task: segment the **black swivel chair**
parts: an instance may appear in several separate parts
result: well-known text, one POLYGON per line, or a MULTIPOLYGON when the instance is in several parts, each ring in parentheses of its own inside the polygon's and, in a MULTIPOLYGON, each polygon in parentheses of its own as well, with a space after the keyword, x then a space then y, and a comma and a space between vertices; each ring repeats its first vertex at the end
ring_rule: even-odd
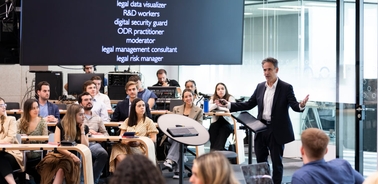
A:
MULTIPOLYGON (((20 104, 17 102, 6 102, 7 105, 6 110, 17 110, 15 109, 19 110, 20 108, 20 104)), ((22 116, 19 114, 18 115, 15 111, 15 113, 10 114, 12 113, 7 114, 13 116, 17 119, 18 119, 22 116)))

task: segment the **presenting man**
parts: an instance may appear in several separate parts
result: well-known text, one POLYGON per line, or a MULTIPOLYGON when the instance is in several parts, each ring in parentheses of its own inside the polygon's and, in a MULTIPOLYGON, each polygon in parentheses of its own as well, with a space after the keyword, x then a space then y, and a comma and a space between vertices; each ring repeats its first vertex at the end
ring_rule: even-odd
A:
POLYGON ((304 165, 300 169, 296 171, 292 177, 291 184, 303 184, 322 183, 326 183, 361 184, 364 180, 363 176, 351 167, 350 163, 345 160, 341 159, 334 159, 327 162, 324 160, 324 156, 328 151, 327 147, 329 142, 329 137, 321 130, 314 128, 309 128, 302 132, 301 139, 302 145, 300 149, 304 165))
MULTIPOLYGON (((253 94, 247 102, 241 102, 233 103, 227 102, 227 106, 231 112, 246 110, 249 110, 258 105, 258 114, 257 118, 266 124, 268 128, 266 131, 255 134, 255 145, 254 145, 257 162, 267 162, 269 154, 270 153, 273 166, 273 180, 275 184, 280 184, 282 180, 283 170, 282 158, 284 150, 284 145, 294 140, 294 134, 288 110, 289 106, 296 112, 302 112, 309 98, 309 94, 299 103, 295 97, 292 85, 291 85, 281 80, 276 76, 279 70, 278 65, 278 61, 274 58, 269 57, 262 61, 262 66, 266 82, 259 83, 253 94)), ((216 101, 217 105, 224 106, 218 101, 216 101)))
MULTIPOLYGON (((92 102, 92 97, 88 92, 84 92, 78 96, 78 102, 84 109, 84 117, 85 115, 84 124, 89 127, 89 133, 92 135, 102 135, 109 136, 102 120, 97 114, 91 111, 92 107, 93 107, 92 102)), ((89 147, 91 151, 93 163, 93 171, 94 183, 97 184, 99 181, 101 174, 102 171, 105 166, 106 162, 108 162, 108 154, 106 150, 98 143, 92 142, 90 142, 89 147)))
MULTIPOLYGON (((60 121, 60 115, 58 106, 49 102, 48 102, 50 95, 50 86, 48 82, 46 81, 42 81, 37 84, 35 91, 38 99, 39 107, 39 116, 43 117, 47 123, 48 122, 56 123, 60 121)), ((54 132, 55 127, 48 127, 50 132, 54 132)))

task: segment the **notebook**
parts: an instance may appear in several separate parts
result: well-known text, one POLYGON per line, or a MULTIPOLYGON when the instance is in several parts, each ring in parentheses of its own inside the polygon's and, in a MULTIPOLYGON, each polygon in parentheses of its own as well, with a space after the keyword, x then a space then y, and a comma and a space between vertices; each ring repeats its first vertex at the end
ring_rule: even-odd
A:
POLYGON ((171 134, 174 137, 183 137, 198 136, 198 133, 194 127, 171 127, 167 129, 167 132, 171 134))

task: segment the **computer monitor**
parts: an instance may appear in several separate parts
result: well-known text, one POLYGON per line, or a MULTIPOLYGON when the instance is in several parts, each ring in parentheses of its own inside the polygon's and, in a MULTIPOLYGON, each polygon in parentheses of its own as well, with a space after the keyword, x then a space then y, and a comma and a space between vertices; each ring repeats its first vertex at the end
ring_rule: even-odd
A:
POLYGON ((159 98, 176 98, 177 89, 176 88, 178 87, 174 86, 151 86, 147 88, 156 94, 155 95, 159 98))
POLYGON ((82 93, 83 91, 83 85, 85 81, 90 80, 93 76, 97 76, 101 77, 102 81, 100 92, 103 92, 104 84, 104 74, 102 73, 69 73, 67 74, 68 78, 68 94, 73 95, 78 95, 82 93))

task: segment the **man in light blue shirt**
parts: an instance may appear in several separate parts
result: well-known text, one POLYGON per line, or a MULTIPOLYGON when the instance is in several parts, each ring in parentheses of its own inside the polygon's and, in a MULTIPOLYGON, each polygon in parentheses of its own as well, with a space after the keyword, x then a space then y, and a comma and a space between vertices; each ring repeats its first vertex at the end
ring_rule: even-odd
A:
MULTIPOLYGON (((41 81, 36 85, 35 89, 35 93, 36 93, 39 105, 39 116, 40 116, 45 119, 46 122, 56 123, 60 121, 60 114, 58 106, 55 104, 48 102, 50 95, 50 87, 49 83, 45 81, 41 81)), ((54 131, 55 127, 49 127, 49 131, 55 132, 54 131)))
POLYGON ((314 183, 323 184, 338 184, 336 183, 345 184, 361 184, 364 180, 363 176, 351 167, 350 163, 345 160, 341 159, 334 159, 327 162, 323 159, 328 150, 329 137, 322 130, 314 128, 310 128, 303 131, 301 137, 302 145, 300 149, 303 160, 304 165, 298 170, 293 174, 291 184, 310 184, 314 183))

